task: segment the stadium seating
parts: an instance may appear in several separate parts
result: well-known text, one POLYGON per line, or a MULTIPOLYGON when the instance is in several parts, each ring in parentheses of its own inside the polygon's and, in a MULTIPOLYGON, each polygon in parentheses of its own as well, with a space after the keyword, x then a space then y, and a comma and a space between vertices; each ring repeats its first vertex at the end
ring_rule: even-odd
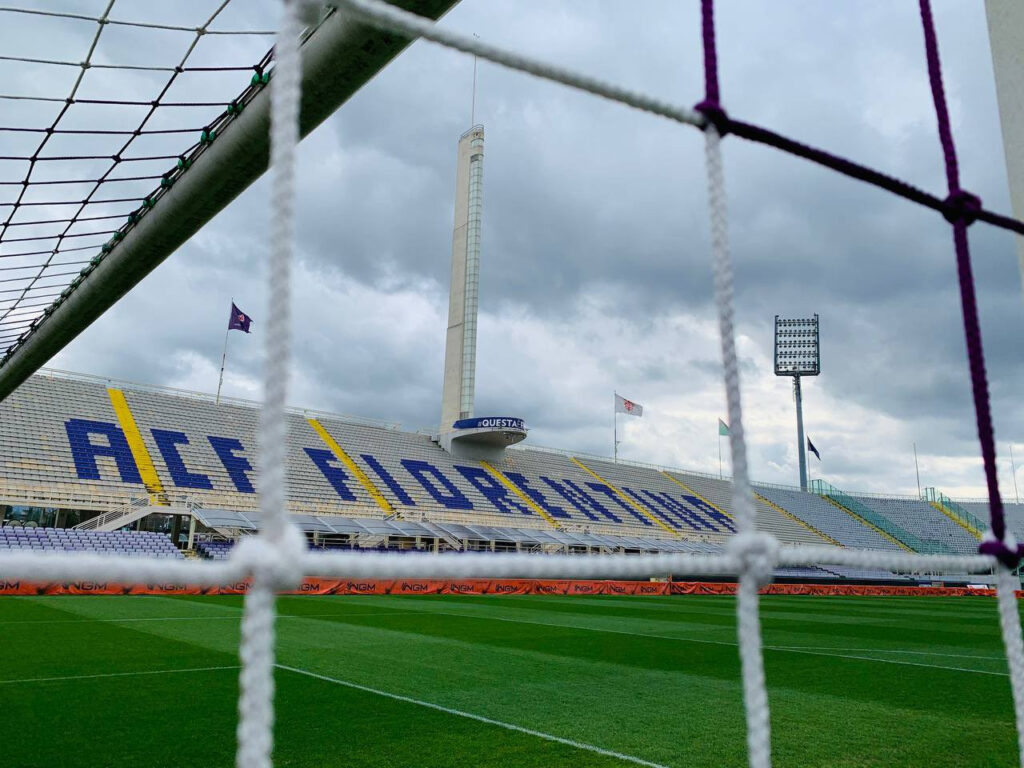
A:
MULTIPOLYGON (((1008 502, 1004 501, 1004 509, 1008 527, 1015 535, 1019 541, 1024 541, 1024 503, 1008 502)), ((961 505, 987 525, 990 519, 990 510, 987 502, 960 502, 961 505)))
POLYGON ((886 517, 901 527, 922 539, 944 545, 949 551, 961 554, 973 554, 977 552, 979 542, 961 526, 923 500, 910 498, 886 498, 858 496, 858 501, 886 517))
MULTIPOLYGON (((433 527, 423 537, 455 548, 506 547, 560 548, 570 551, 717 551, 734 529, 731 482, 711 476, 518 445, 491 462, 457 458, 444 451, 430 434, 400 431, 394 424, 294 410, 289 411, 287 508, 292 514, 344 521, 359 529, 358 547, 373 547, 395 541, 409 542, 387 527, 388 520, 433 527)), ((0 405, 0 503, 110 514, 115 527, 120 509, 139 511, 148 505, 167 506, 169 514, 224 510, 253 517, 257 511, 256 458, 257 404, 240 401, 216 403, 209 396, 46 371, 32 377, 0 405)), ((892 540, 818 496, 785 487, 757 486, 758 527, 791 544, 820 544, 833 541, 846 546, 891 550, 900 548, 892 540)), ((871 499, 871 506, 929 542, 941 541, 954 551, 974 551, 969 535, 928 503, 886 505, 871 499)), ((224 547, 205 541, 198 549, 205 557, 223 556, 224 547)), ((1012 525, 1024 525, 1024 511, 1010 510, 1012 525)), ((342 534, 335 546, 349 546, 342 534)), ((226 525, 215 530, 241 532, 226 525)))
MULTIPOLYGON (((757 524, 759 529, 776 535, 780 540, 793 543, 822 544, 822 538, 805 526, 785 516, 764 501, 754 498, 757 509, 757 524)), ((672 476, 712 503, 723 509, 731 509, 733 489, 731 482, 721 479, 708 476, 674 470, 667 472, 672 476)))
POLYGON ((80 531, 72 529, 39 528, 7 526, 0 529, 0 550, 24 549, 37 550, 52 550, 68 552, 94 552, 143 557, 180 558, 184 557, 166 535, 152 532, 117 531, 113 532, 80 531))
POLYGON ((225 560, 227 559, 234 544, 232 541, 218 540, 212 541, 201 541, 196 544, 196 549, 200 556, 208 559, 217 560, 225 560))
POLYGON ((861 548, 889 550, 900 550, 899 546, 890 539, 861 523, 850 515, 816 494, 786 489, 775 486, 754 486, 756 492, 800 518, 845 546, 861 548))
MULTIPOLYGON (((651 469, 601 467, 630 481, 628 493, 602 481, 566 457, 527 449, 510 451, 492 466, 452 457, 427 434, 402 432, 382 425, 294 411, 289 414, 288 509, 294 513, 345 515, 349 517, 388 517, 552 530, 556 528, 626 536, 677 536, 718 541, 734 529, 730 518, 651 469)), ((148 494, 159 503, 254 511, 257 415, 255 404, 221 403, 199 396, 50 373, 34 376, 0 406, 0 498, 11 503, 47 503, 65 508, 106 511, 148 494), (118 411, 107 388, 124 398, 127 413, 118 411)))

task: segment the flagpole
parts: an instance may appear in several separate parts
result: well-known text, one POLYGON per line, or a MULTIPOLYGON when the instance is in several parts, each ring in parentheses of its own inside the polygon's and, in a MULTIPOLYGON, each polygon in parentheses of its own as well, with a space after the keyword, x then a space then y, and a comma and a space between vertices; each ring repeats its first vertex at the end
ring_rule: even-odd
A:
POLYGON ((721 429, 719 429, 718 440, 718 453, 719 461, 720 479, 723 479, 722 460, 721 435, 721 429))
POLYGON ((215 403, 219 405, 221 391, 226 361, 226 354, 228 342, 228 338, 230 331, 230 323, 227 329, 226 328, 225 334, 219 378, 215 403))
POLYGON ((913 446, 915 462, 915 469, 917 480, 918 498, 922 498, 921 491, 920 477, 919 470, 918 461, 918 457, 916 449, 916 442, 914 442, 913 446))
POLYGON ((217 404, 220 405, 220 388, 224 381, 224 363, 227 359, 227 336, 231 331, 231 329, 227 329, 224 333, 224 350, 220 356, 220 379, 217 380, 217 404))
POLYGON ((614 424, 613 439, 613 450, 614 462, 617 463, 617 448, 618 444, 617 433, 617 392, 613 391, 614 396, 613 401, 613 420, 614 424))
POLYGON ((1011 468, 1014 486, 1015 496, 1016 502, 1019 503, 1020 501, 1017 485, 1015 464, 1013 455, 1012 446, 1012 442, 1009 445, 1009 451, 1011 463, 1011 468))

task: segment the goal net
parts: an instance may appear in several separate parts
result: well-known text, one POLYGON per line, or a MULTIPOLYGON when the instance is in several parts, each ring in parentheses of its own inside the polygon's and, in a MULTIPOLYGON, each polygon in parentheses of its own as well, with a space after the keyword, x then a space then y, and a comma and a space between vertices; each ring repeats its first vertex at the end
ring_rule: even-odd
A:
POLYGON ((733 509, 737 530, 721 555, 553 555, 423 554, 396 556, 385 553, 308 554, 304 538, 285 513, 286 403, 290 366, 293 240, 301 72, 300 39, 305 28, 319 20, 324 9, 310 1, 286 0, 272 60, 261 63, 260 77, 269 83, 271 100, 271 226, 263 404, 260 418, 258 483, 261 531, 239 543, 227 561, 162 561, 92 554, 66 555, 13 551, 0 555, 0 578, 39 581, 84 580, 187 583, 213 586, 250 580, 241 627, 241 670, 236 764, 248 768, 270 766, 273 745, 276 593, 296 587, 305 576, 360 578, 590 578, 642 578, 669 572, 737 575, 737 618, 749 761, 754 768, 765 768, 771 764, 769 702, 765 682, 759 615, 759 589, 770 581, 775 567, 837 565, 897 571, 976 573, 996 571, 999 614, 1008 663, 1020 746, 1024 723, 1024 654, 1015 591, 1020 585, 1013 573, 1023 553, 1006 527, 996 476, 994 435, 967 233, 970 226, 979 221, 1024 235, 1023 223, 991 211, 959 184, 955 147, 942 84, 939 54, 929 0, 919 0, 927 61, 947 180, 946 194, 938 196, 864 166, 732 117, 726 110, 717 72, 713 0, 701 0, 706 93, 693 108, 676 105, 464 36, 377 0, 336 0, 328 13, 415 39, 422 39, 700 130, 704 134, 714 286, 730 429, 729 441, 734 473, 733 509), (788 547, 755 527, 757 512, 749 479, 734 324, 733 277, 729 246, 729 225, 721 143, 731 137, 763 144, 899 195, 944 217, 952 231, 979 439, 989 494, 991 525, 977 555, 965 556, 863 551, 830 546, 788 547))

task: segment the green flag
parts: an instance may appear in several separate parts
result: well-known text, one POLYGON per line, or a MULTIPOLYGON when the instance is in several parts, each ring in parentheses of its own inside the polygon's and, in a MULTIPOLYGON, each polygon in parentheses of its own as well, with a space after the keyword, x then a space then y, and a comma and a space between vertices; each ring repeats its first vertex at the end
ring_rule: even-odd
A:
POLYGON ((719 422, 719 436, 730 436, 730 431, 729 427, 720 417, 719 422))

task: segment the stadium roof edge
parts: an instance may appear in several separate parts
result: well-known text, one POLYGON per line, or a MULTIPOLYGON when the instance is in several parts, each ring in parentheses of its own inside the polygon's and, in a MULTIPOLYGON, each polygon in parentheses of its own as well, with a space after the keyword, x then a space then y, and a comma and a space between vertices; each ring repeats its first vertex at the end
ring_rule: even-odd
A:
MULTIPOLYGON (((270 90, 262 89, 196 159, 194 165, 160 196, 159 201, 118 238, 104 247, 104 255, 95 259, 88 275, 54 302, 0 361, 0 402, 82 332, 267 170, 269 162, 269 140, 270 90)), ((379 30, 334 12, 324 19, 302 46, 302 96, 299 135, 307 135, 376 75, 412 41, 408 37, 379 30)), ((389 0, 402 8, 414 8, 419 15, 438 18, 458 0, 389 0)))

